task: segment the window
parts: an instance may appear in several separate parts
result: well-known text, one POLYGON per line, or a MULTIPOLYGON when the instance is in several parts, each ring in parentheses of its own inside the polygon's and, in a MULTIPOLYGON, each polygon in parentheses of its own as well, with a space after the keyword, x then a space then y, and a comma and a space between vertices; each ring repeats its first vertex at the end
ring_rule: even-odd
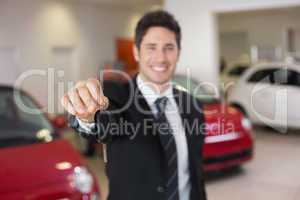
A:
POLYGON ((257 82, 268 83, 274 83, 274 79, 273 75, 277 70, 276 68, 273 68, 269 69, 265 69, 257 71, 253 74, 252 74, 248 80, 248 82, 252 82, 253 83, 257 82))
MULTIPOLYGON (((15 101, 14 95, 12 89, 0 89, 0 148, 20 145, 24 145, 36 143, 41 142, 45 142, 44 136, 49 133, 52 137, 53 130, 54 131, 52 126, 47 119, 43 114, 31 114, 23 110, 17 101, 15 101), (45 135, 39 135, 39 133, 43 133, 45 135), (40 137, 43 136, 43 138, 40 137)), ((32 100, 32 99, 22 92, 20 94, 20 98, 23 104, 28 108, 34 109, 38 109, 38 107, 32 100)))
POLYGON ((299 87, 300 85, 300 75, 297 71, 285 69, 280 69, 274 73, 274 82, 279 85, 284 85, 295 86, 299 87))
POLYGON ((289 77, 291 72, 289 71, 291 70, 282 69, 278 69, 278 70, 274 72, 273 77, 274 75, 274 83, 280 85, 287 85, 288 83, 288 77, 289 77))
POLYGON ((202 102, 209 103, 214 103, 218 101, 218 99, 217 98, 219 94, 211 93, 205 89, 205 86, 199 83, 191 78, 180 75, 177 75, 173 77, 173 83, 179 88, 185 90, 192 95, 197 98, 201 99, 202 102))
POLYGON ((289 70, 290 72, 288 79, 288 85, 293 86, 295 86, 300 87, 300 73, 293 70, 289 70))
POLYGON ((254 73, 248 80, 250 82, 257 82, 270 83, 280 85, 284 85, 295 86, 300 87, 300 73, 294 70, 292 70, 284 68, 272 68, 274 69, 270 69, 260 70, 254 73))

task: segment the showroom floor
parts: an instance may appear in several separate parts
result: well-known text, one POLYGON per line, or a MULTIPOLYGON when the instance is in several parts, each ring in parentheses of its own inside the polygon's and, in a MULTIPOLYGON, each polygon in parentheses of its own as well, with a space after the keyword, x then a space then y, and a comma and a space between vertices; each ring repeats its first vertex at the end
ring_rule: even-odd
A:
MULTIPOLYGON (((256 152, 255 159, 242 167, 242 168, 229 171, 225 173, 215 174, 210 175, 207 177, 206 184, 208 200, 281 200, 300 200, 300 131, 292 131, 287 134, 281 134, 266 128, 258 127, 255 128, 256 138, 256 152)), ((96 156, 87 160, 91 167, 97 175, 101 188, 103 199, 107 196, 108 191, 107 180, 103 171, 103 162, 96 156)))

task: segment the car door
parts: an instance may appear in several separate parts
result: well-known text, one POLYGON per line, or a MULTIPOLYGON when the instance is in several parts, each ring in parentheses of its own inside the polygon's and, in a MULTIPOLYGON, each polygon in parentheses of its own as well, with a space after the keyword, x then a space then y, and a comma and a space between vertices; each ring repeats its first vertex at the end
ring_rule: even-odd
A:
POLYGON ((294 70, 289 70, 288 73, 288 81, 286 86, 288 91, 288 109, 287 113, 288 119, 288 126, 299 128, 300 126, 300 80, 300 74, 298 71, 294 70))
POLYGON ((282 110, 277 108, 279 105, 283 106, 288 104, 284 101, 284 96, 278 87, 274 83, 274 75, 279 68, 273 67, 267 67, 265 68, 259 69, 251 74, 247 80, 247 91, 249 91, 247 101, 248 109, 254 121, 258 121, 261 123, 268 125, 278 124, 279 118, 278 120, 278 116, 282 116, 282 110))

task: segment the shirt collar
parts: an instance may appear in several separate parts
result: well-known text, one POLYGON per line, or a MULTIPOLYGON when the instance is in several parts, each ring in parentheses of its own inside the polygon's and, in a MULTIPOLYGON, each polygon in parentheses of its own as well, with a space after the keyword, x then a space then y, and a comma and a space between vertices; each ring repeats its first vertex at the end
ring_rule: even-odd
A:
POLYGON ((137 79, 137 83, 138 89, 139 89, 146 100, 149 106, 153 106, 156 100, 161 97, 166 97, 170 100, 174 100, 173 89, 171 82, 167 83, 170 85, 161 95, 158 91, 156 91, 149 85, 152 83, 146 82, 141 78, 140 74, 138 74, 137 79))

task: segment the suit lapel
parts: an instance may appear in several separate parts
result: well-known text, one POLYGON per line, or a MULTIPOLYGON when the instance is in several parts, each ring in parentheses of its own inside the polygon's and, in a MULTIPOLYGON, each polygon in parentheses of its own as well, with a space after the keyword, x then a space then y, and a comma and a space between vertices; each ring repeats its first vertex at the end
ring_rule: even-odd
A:
POLYGON ((195 116, 193 116, 192 107, 191 109, 192 104, 192 100, 190 95, 185 94, 185 93, 180 91, 175 88, 173 90, 175 100, 177 104, 180 116, 181 116, 183 127, 184 125, 185 133, 188 140, 192 134, 193 133, 189 133, 190 126, 191 127, 192 127, 195 116))
POLYGON ((195 111, 193 107, 193 101, 192 96, 180 91, 176 89, 173 90, 174 94, 174 97, 179 109, 180 114, 183 124, 187 141, 188 150, 189 168, 190 172, 190 176, 192 184, 197 184, 196 178, 197 174, 196 172, 197 170, 198 164, 197 164, 199 160, 197 159, 202 159, 201 156, 199 157, 195 157, 199 155, 200 155, 201 149, 197 143, 199 143, 200 138, 198 137, 193 137, 197 135, 196 131, 199 131, 199 128, 200 124, 196 124, 196 128, 194 122, 196 122, 195 119, 197 119, 197 114, 201 115, 195 111))

